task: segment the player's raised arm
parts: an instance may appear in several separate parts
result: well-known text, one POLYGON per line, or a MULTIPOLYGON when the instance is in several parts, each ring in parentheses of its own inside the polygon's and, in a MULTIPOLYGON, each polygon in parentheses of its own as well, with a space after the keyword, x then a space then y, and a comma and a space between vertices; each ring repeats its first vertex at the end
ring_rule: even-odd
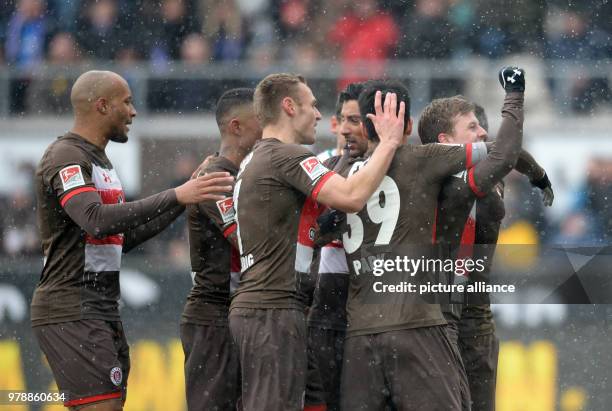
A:
POLYGON ((470 186, 476 195, 482 197, 488 192, 490 188, 498 182, 513 169, 521 151, 523 131, 523 109, 525 85, 525 73, 523 69, 516 67, 505 67, 500 70, 499 77, 500 83, 506 92, 504 103, 502 109, 502 122, 497 135, 497 141, 491 148, 486 158, 469 170, 468 175, 470 186))
POLYGON ((544 206, 551 206, 554 199, 554 193, 552 189, 552 185, 545 170, 537 162, 530 153, 523 149, 519 155, 518 159, 515 166, 515 170, 524 175, 528 178, 532 185, 538 188, 542 191, 542 198, 544 206))
POLYGON ((317 201, 336 209, 347 212, 357 212, 364 206, 367 200, 378 186, 387 172, 396 150, 402 143, 404 139, 406 106, 404 101, 400 101, 398 110, 398 96, 394 93, 387 93, 383 105, 381 92, 377 91, 375 95, 375 114, 369 114, 367 118, 372 121, 380 139, 380 142, 367 163, 359 172, 359 176, 353 175, 346 179, 337 175, 332 176, 322 188, 317 197, 317 201))

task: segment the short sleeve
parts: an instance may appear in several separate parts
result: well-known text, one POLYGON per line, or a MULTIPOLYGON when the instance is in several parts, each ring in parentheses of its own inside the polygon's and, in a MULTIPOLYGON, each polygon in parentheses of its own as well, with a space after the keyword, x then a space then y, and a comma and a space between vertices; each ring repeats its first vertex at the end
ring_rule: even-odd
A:
POLYGON ((324 166, 318 158, 305 148, 297 145, 286 144, 279 148, 272 158, 273 165, 280 180, 293 187, 307 196, 311 196, 315 200, 326 181, 335 173, 324 166))
MULTIPOLYGON (((215 201, 211 200, 204 201, 198 204, 199 211, 212 221, 215 225, 223 234, 226 237, 232 234, 236 227, 236 215, 234 205, 234 201, 232 196, 233 192, 224 192, 225 199, 215 201)), ((211 165, 204 170, 205 173, 220 172, 224 172, 229 170, 213 165, 211 165)))
POLYGON ((60 201, 60 205, 64 206, 69 199, 83 192, 92 191, 96 191, 95 186, 92 180, 92 167, 91 163, 83 152, 77 148, 63 146, 65 147, 58 147, 49 157, 49 162, 46 168, 44 177, 60 201))

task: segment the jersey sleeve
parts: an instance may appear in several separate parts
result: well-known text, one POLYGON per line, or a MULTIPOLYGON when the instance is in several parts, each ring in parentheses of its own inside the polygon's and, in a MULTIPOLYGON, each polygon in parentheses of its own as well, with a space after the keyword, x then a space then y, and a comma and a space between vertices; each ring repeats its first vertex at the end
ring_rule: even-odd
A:
POLYGON ((463 145, 445 144, 428 144, 420 147, 417 154, 426 159, 428 165, 424 169, 427 178, 433 181, 439 181, 447 177, 458 173, 463 170, 472 168, 473 166, 483 160, 487 155, 487 149, 485 143, 478 142, 463 145))
POLYGON ((273 166, 277 171, 277 175, 280 180, 293 187, 307 196, 311 196, 315 201, 321 189, 329 178, 335 173, 323 165, 310 151, 303 147, 296 145, 286 144, 278 150, 272 158, 273 166))
POLYGON ((44 177, 59 200, 62 207, 74 196, 84 192, 94 192, 96 191, 92 178, 92 166, 84 154, 80 149, 68 146, 54 152, 50 156, 50 163, 47 169, 44 177))
MULTIPOLYGON (((232 192, 224 192, 225 199, 216 201, 212 200, 204 201, 198 204, 199 211, 213 222, 216 227, 221 231, 226 238, 234 232, 236 228, 236 217, 232 192)), ((228 170, 226 170, 217 166, 208 166, 203 173, 224 172, 228 170)))

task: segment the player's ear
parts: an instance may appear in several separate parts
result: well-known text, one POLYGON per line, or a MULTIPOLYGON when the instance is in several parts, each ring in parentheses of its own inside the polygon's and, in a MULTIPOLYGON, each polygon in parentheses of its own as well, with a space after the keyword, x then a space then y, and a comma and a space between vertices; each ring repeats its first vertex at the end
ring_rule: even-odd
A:
POLYGON ((406 137, 410 136, 412 132, 413 126, 413 121, 412 117, 409 117, 408 123, 405 128, 404 135, 406 137))
POLYGON ((291 97, 287 96, 281 101, 281 106, 283 110, 287 115, 292 116, 295 114, 295 102, 291 97))
POLYGON ((447 144, 452 143, 454 143, 454 140, 451 135, 450 135, 446 133, 439 133, 438 136, 438 142, 441 143, 447 144))
POLYGON ((240 134, 240 121, 236 118, 232 118, 228 123, 228 127, 229 131, 233 134, 240 134))
POLYGON ((107 99, 103 98, 99 98, 94 102, 96 110, 97 111, 102 114, 105 115, 109 112, 109 108, 107 99))

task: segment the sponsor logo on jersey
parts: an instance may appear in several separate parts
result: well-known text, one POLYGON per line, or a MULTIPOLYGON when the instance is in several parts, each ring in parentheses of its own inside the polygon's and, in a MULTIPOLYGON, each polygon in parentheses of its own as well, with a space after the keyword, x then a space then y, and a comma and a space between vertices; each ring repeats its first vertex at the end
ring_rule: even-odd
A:
POLYGON ((115 367, 111 369, 110 374, 110 379, 112 383, 116 386, 118 386, 121 384, 123 375, 122 376, 122 371, 120 367, 115 367))
POLYGON ((316 179, 327 172, 328 170, 317 158, 313 156, 306 159, 301 162, 300 161, 300 165, 310 178, 312 180, 316 179))
POLYGON ((84 177, 83 176, 80 165, 72 165, 62 169, 60 172, 60 176, 62 181, 64 192, 72 188, 80 186, 85 185, 84 177))
POLYGON ((234 220, 235 218, 235 212, 233 198, 229 197, 222 200, 217 201, 216 204, 222 219, 223 223, 225 224, 234 220))

